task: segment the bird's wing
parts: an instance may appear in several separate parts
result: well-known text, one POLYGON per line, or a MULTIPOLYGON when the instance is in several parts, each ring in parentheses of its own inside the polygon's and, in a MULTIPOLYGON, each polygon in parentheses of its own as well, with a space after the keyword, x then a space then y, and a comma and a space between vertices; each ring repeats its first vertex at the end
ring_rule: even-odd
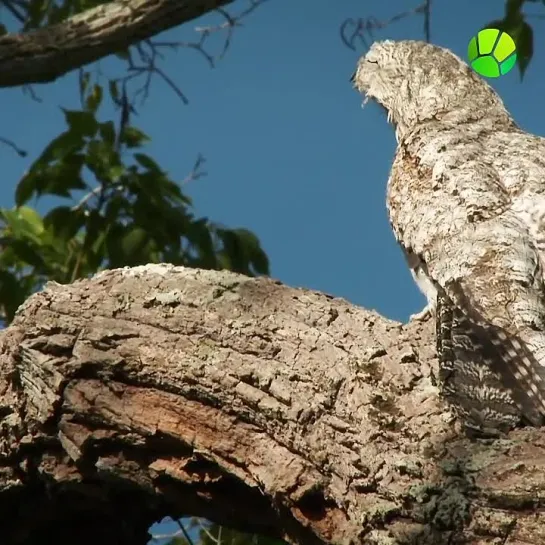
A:
POLYGON ((389 185, 388 203, 392 225, 399 241, 407 252, 416 254, 438 292, 437 332, 444 390, 447 396, 466 415, 478 414, 493 424, 511 426, 516 410, 534 425, 541 425, 545 412, 545 291, 541 259, 534 240, 526 225, 511 208, 512 202, 493 167, 475 158, 460 157, 440 163, 435 157, 433 170, 413 156, 401 153, 397 169, 395 162, 389 185))

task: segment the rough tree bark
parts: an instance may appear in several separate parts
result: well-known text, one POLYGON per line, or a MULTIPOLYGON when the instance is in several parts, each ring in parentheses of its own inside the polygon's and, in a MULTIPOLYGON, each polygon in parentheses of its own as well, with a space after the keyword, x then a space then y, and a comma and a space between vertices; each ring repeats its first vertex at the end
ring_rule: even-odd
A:
POLYGON ((13 324, 0 334, 0 541, 4 544, 145 544, 149 525, 163 516, 200 515, 227 525, 307 544, 345 543, 442 545, 447 543, 541 545, 545 542, 545 436, 541 430, 523 429, 495 441, 470 441, 459 432, 454 419, 438 397, 430 377, 435 364, 431 323, 402 325, 324 294, 286 287, 270 279, 252 279, 231 273, 153 265, 105 272, 67 287, 51 283, 22 306, 13 324))
POLYGON ((222 6, 231 3, 235 0, 114 0, 74 16, 58 24, 31 32, 23 33, 10 33, 0 37, 0 88, 34 83, 42 83, 52 81, 68 72, 121 50, 133 44, 198 17, 222 6))

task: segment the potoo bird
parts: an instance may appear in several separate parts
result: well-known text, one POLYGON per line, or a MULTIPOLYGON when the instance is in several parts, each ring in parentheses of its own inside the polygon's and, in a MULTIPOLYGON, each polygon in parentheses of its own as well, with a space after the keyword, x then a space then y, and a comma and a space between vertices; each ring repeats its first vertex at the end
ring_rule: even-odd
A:
POLYGON ((439 387, 470 431, 493 435, 520 424, 543 425, 545 415, 545 139, 525 132, 516 125, 497 93, 466 64, 449 50, 419 41, 383 41, 375 43, 359 61, 352 80, 358 91, 381 104, 394 127, 398 144, 387 186, 387 209, 394 234, 404 252, 414 278, 429 303, 418 317, 435 314, 439 370, 439 387))

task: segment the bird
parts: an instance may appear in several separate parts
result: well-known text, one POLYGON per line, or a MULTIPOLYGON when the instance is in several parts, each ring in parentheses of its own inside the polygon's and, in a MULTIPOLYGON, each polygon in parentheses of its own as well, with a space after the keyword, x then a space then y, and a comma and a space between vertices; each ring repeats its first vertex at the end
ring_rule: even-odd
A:
POLYGON ((391 229, 402 250, 414 280, 427 299, 426 307, 413 318, 419 321, 434 316, 438 361, 437 382, 440 392, 460 418, 467 433, 479 436, 496 436, 524 424, 539 427, 545 424, 545 139, 520 129, 495 90, 466 63, 447 48, 417 40, 376 41, 359 60, 351 81, 356 90, 364 96, 363 105, 370 99, 379 104, 394 128, 397 145, 387 185, 386 202, 391 229))

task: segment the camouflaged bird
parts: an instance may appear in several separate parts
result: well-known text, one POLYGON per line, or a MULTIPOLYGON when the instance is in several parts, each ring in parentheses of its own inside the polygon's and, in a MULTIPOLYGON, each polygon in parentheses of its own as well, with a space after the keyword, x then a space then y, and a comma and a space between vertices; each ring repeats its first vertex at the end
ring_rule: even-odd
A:
POLYGON ((524 132, 515 123, 495 91, 469 67, 449 50, 419 41, 382 41, 374 44, 366 55, 360 59, 352 80, 358 90, 384 107, 389 121, 394 125, 398 144, 387 188, 387 207, 394 234, 403 249, 413 276, 429 302, 418 318, 435 313, 439 366, 439 385, 442 393, 462 418, 468 430, 484 434, 496 434, 520 424, 543 425, 545 412, 545 289, 543 272, 545 267, 545 139, 524 132))

